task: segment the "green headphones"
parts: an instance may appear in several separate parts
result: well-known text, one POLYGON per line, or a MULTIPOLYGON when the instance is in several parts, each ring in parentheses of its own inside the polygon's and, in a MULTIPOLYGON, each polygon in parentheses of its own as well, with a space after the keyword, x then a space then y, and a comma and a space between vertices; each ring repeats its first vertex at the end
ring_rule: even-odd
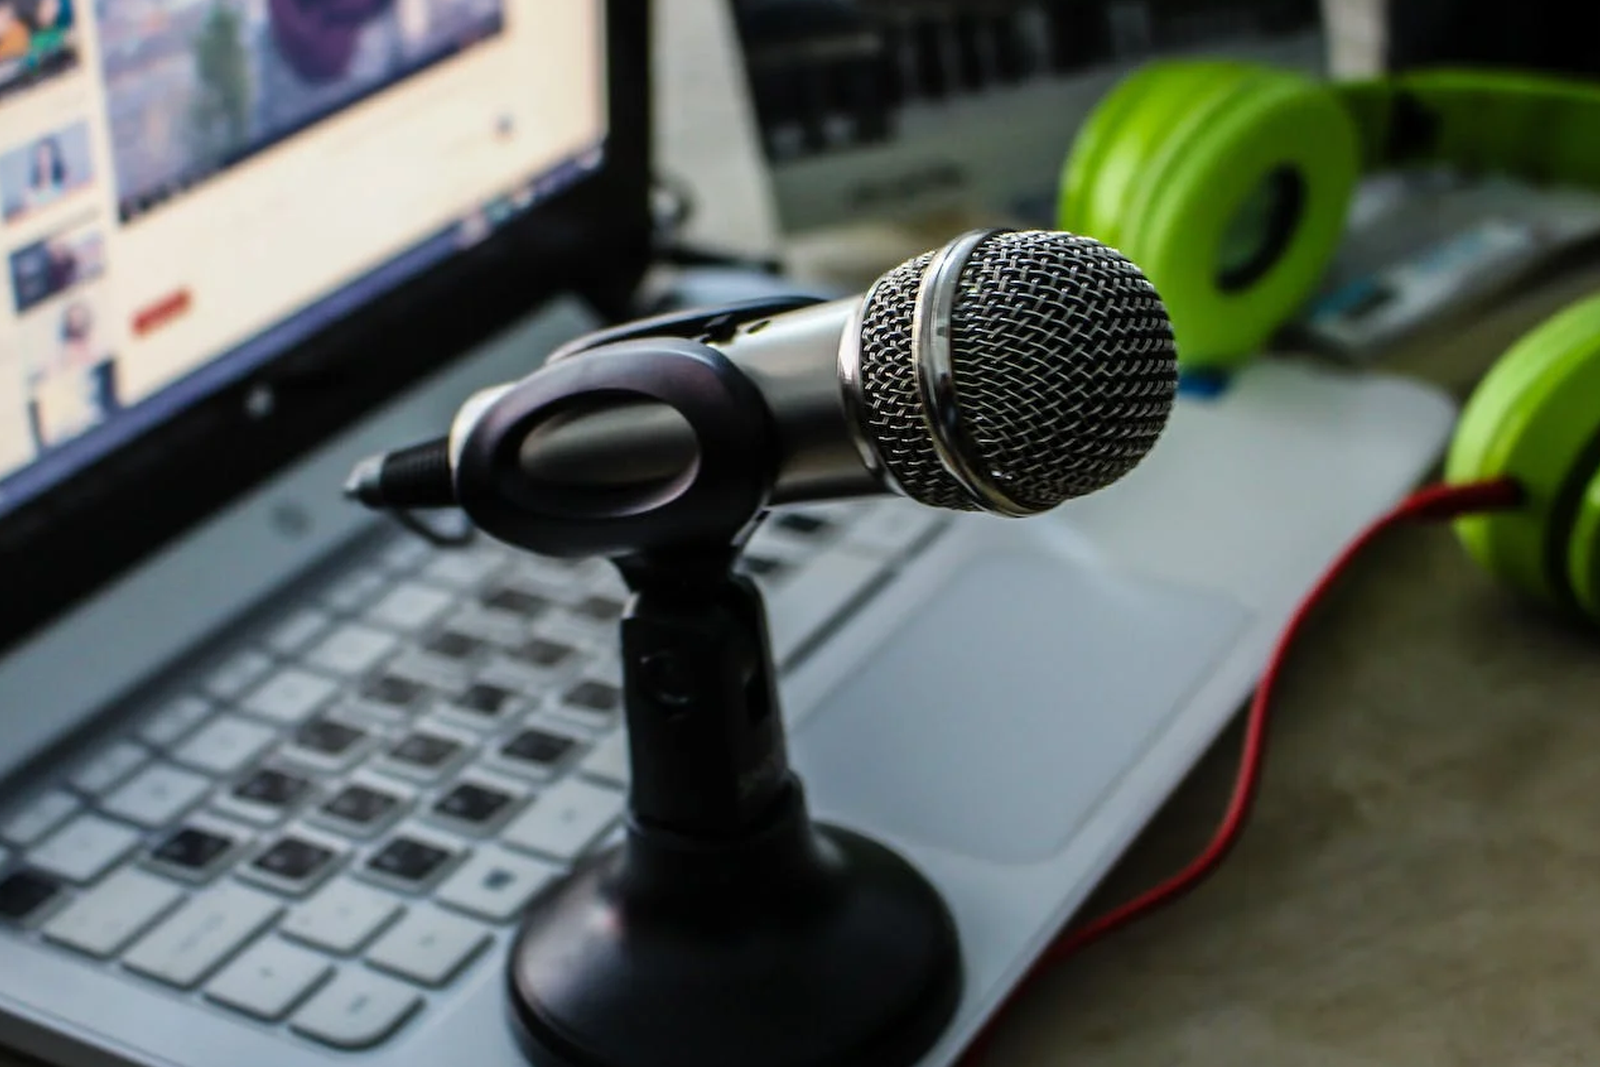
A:
MULTIPOLYGON (((1325 83, 1298 74, 1242 62, 1203 60, 1149 63, 1124 79, 1102 100, 1079 133, 1065 162, 1059 193, 1057 226, 1113 245, 1144 269, 1168 305, 1182 363, 1189 368, 1233 369, 1247 361, 1311 296, 1335 252, 1358 177, 1402 164, 1451 163, 1466 169, 1510 172, 1533 180, 1600 187, 1600 87, 1533 75, 1470 71, 1428 71, 1368 81, 1325 83)), ((1446 480, 1460 482, 1511 476, 1524 486, 1524 503, 1516 510, 1458 521, 1456 531, 1471 555, 1485 568, 1527 593, 1600 622, 1600 300, 1599 296, 1580 301, 1537 327, 1509 349, 1477 388, 1463 411, 1446 463, 1446 480)))

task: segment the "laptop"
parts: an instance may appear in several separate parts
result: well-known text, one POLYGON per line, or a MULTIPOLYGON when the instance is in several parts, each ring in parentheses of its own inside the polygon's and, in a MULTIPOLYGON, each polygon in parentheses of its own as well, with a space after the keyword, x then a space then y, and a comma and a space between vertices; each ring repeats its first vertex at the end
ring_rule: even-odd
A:
MULTIPOLYGON (((623 316, 649 260, 650 65, 644 5, 596 0, 352 0, 330 21, 296 0, 126 0, 95 6, 42 2, 25 13, 39 48, 0 67, 0 195, 8 273, 0 330, 0 1047, 60 1065, 296 1067, 343 1062, 524 1064, 504 1015, 503 953, 526 899, 617 833, 627 782, 614 630, 624 591, 606 564, 518 555, 484 538, 444 548, 341 500, 340 484, 361 456, 438 434, 471 392, 527 373, 558 345, 623 316)), ((967 970, 960 1010, 925 1065, 949 1065, 1242 702, 1291 606, 1347 536, 1421 477, 1442 449, 1455 413, 1443 396, 1401 379, 1273 359, 1214 396, 1184 396, 1156 451, 1118 485, 1028 523, 948 515, 890 498, 791 509, 768 518, 741 563, 766 591, 795 759, 818 816, 861 829, 900 850, 931 877, 955 913, 967 970)))

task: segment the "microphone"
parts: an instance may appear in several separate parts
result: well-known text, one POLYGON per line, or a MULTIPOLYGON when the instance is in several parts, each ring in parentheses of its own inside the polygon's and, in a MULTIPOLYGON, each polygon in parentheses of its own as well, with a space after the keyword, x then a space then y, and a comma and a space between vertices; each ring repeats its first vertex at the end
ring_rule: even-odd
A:
POLYGON ((1022 517, 1115 482, 1143 459, 1163 431, 1177 388, 1172 326, 1152 285, 1126 257, 1088 238, 1045 231, 974 231, 888 271, 859 298, 828 303, 747 305, 643 321, 578 339, 521 381, 478 392, 457 411, 447 437, 366 461, 353 472, 347 491, 370 506, 458 505, 486 535, 544 555, 609 556, 631 591, 618 628, 630 770, 624 839, 586 859, 529 904, 507 960, 513 1031, 533 1062, 634 1067, 659 1062, 665 1047, 679 1064, 742 1064, 769 1061, 775 1047, 793 1067, 910 1067, 940 1039, 959 1005, 964 971, 956 923, 933 884, 902 855, 856 831, 813 820, 790 763, 762 595, 755 582, 732 567, 746 536, 770 505, 893 491, 929 506, 1022 517))
MULTIPOLYGON (((1117 481, 1136 466, 1160 438, 1174 401, 1178 377, 1172 328, 1162 301, 1142 272, 1123 255, 1092 239, 1062 232, 988 230, 971 232, 885 272, 862 296, 716 324, 693 342, 730 364, 767 419, 767 440, 748 445, 765 451, 765 506, 892 492, 934 507, 1018 517, 1037 514, 1117 481)), ((568 390, 511 443, 500 442, 496 485, 526 501, 562 500, 562 514, 629 516, 711 462, 703 432, 674 403, 627 389, 628 377, 614 374, 602 383, 568 390)), ((458 501, 466 445, 514 393, 569 364, 651 342, 647 339, 567 348, 522 383, 485 390, 464 404, 447 438, 365 460, 353 473, 346 492, 371 507, 448 506, 458 501)))

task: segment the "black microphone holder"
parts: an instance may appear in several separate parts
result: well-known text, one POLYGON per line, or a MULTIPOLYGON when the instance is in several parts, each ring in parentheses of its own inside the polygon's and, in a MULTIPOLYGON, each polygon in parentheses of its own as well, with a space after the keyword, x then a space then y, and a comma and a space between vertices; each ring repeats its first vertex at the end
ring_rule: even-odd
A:
POLYGON ((530 903, 508 959, 509 1012, 517 1039, 537 1067, 914 1067, 942 1037, 960 999, 964 974, 955 923, 936 889, 903 857, 855 831, 813 821, 788 754, 762 595, 734 564, 770 493, 776 444, 766 407, 742 373, 688 328, 676 337, 646 339, 633 329, 605 337, 597 350, 558 359, 498 400, 463 442, 457 480, 461 506, 481 529, 507 543, 555 555, 604 555, 615 564, 633 594, 620 622, 624 705, 632 775, 621 843, 589 856, 530 903), (522 499, 514 492, 515 451, 528 429, 578 395, 609 387, 671 405, 690 423, 703 447, 695 469, 663 494, 522 499))

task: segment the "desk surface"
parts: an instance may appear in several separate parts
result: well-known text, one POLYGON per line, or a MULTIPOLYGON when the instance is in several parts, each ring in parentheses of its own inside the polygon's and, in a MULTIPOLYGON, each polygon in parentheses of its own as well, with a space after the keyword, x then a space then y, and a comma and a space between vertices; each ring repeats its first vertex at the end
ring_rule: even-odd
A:
MULTIPOLYGON (((1314 622, 1286 674, 1263 790, 1254 821, 1227 865, 1198 892, 1043 977, 1005 1016, 990 1054, 995 1067, 1215 1065, 1354 1067, 1516 1063, 1528 1067, 1589 1063, 1600 1040, 1600 927, 1593 904, 1600 879, 1600 711, 1600 661, 1593 640, 1514 602, 1470 565, 1446 530, 1403 532, 1370 552, 1314 622)), ((1475 320, 1418 342, 1391 364, 1464 393, 1512 337, 1569 298, 1600 287, 1600 268, 1566 271, 1475 320)), ((1171 872, 1209 836, 1231 782, 1238 741, 1236 730, 1222 737, 1105 885, 1099 903, 1112 902, 1171 872)), ((768 235, 747 159, 700 157, 700 202, 730 209, 713 223, 737 242, 759 246, 768 235)), ((727 144, 716 79, 704 67, 676 87, 676 146, 727 144)), ((832 272, 870 276, 914 246, 879 233, 815 245, 807 252, 832 272)), ((693 0, 679 0, 676 33, 701 33, 706 24, 693 0)), ((0 1052, 0 1067, 28 1066, 0 1052)))

